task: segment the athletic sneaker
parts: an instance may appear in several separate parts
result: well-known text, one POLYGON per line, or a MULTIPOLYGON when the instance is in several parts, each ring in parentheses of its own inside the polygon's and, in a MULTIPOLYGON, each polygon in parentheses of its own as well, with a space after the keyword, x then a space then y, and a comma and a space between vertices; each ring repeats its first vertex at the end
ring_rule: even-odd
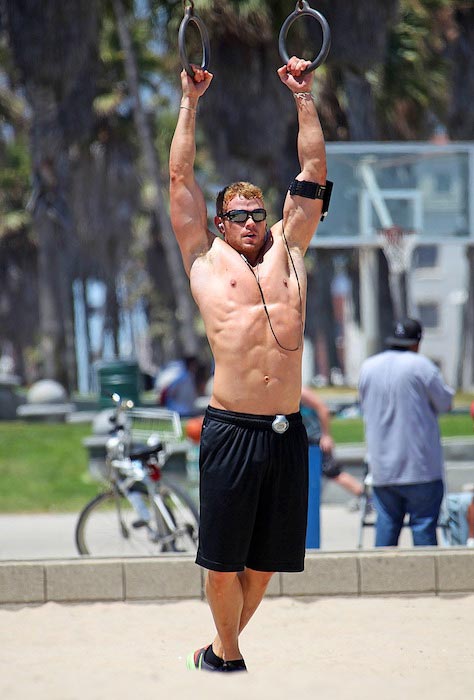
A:
POLYGON ((221 662, 217 665, 209 663, 205 660, 205 653, 209 647, 205 647, 189 654, 187 658, 186 665, 189 670, 199 670, 225 672, 230 672, 247 671, 246 665, 243 659, 227 661, 219 660, 221 662))
POLYGON ((186 664, 188 670, 222 671, 224 670, 224 662, 222 659, 220 665, 214 665, 209 663, 205 661, 204 657, 206 650, 210 647, 204 647, 202 648, 190 653, 187 657, 186 664))
POLYGON ((225 672, 235 672, 242 671, 246 672, 247 670, 245 662, 242 658, 238 660, 228 661, 224 661, 223 665, 221 670, 225 672))

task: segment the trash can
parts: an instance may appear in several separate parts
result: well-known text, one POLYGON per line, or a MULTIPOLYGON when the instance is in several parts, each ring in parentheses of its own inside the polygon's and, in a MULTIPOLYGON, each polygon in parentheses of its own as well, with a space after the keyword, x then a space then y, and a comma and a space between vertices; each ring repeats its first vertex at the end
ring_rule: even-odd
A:
POLYGON ((114 361, 101 363, 97 368, 99 388, 99 404, 101 408, 106 408, 114 405, 110 395, 117 393, 124 399, 131 399, 136 406, 139 402, 139 395, 142 388, 142 378, 138 363, 132 360, 118 360, 114 361))
POLYGON ((309 476, 308 499, 308 513, 307 522, 306 549, 313 549, 320 548, 320 490, 321 478, 321 451, 318 445, 309 444, 309 476))

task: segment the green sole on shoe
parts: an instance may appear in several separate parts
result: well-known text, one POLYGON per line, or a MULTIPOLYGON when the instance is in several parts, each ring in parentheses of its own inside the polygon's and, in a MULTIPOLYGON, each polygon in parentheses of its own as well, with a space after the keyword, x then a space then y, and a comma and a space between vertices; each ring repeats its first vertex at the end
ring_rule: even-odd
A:
POLYGON ((216 667, 206 662, 204 658, 205 653, 208 647, 204 647, 194 652, 189 653, 186 659, 186 666, 188 670, 213 672, 218 671, 223 671, 222 667, 216 667))

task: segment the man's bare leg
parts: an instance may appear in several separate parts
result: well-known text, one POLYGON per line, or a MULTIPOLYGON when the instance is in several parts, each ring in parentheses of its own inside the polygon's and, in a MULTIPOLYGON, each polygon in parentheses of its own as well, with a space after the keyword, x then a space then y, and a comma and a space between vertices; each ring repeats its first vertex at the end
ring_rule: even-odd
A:
POLYGON ((214 620, 217 632, 217 636, 213 644, 213 650, 216 655, 226 660, 234 660, 242 658, 238 643, 240 619, 244 603, 242 586, 236 572, 228 573, 212 571, 208 571, 206 582, 206 595, 214 620))
POLYGON ((273 575, 273 572, 265 572, 257 571, 252 569, 246 568, 243 572, 239 572, 239 579, 241 583, 244 597, 244 602, 241 615, 239 629, 239 633, 243 630, 259 606, 262 600, 269 583, 273 575))
POLYGON ((214 653, 225 660, 234 660, 242 658, 238 642, 238 636, 253 615, 260 603, 273 573, 269 572, 261 572, 246 568, 243 572, 233 573, 225 573, 209 571, 206 582, 206 593, 217 630, 217 634, 212 645, 214 653))

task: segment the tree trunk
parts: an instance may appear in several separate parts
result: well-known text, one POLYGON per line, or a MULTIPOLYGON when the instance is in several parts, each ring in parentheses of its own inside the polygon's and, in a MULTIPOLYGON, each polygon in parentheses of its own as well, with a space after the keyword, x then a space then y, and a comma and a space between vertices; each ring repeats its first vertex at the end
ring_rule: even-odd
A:
POLYGON ((320 373, 326 369, 330 378, 332 368, 337 368, 341 369, 336 346, 335 337, 335 320, 331 285, 333 277, 333 251, 326 249, 321 249, 317 251, 316 260, 316 265, 313 277, 315 282, 314 297, 315 318, 313 322, 316 328, 316 337, 319 341, 319 345, 328 365, 325 369, 322 365, 318 368, 320 373))
POLYGON ((449 43, 447 54, 452 66, 451 75, 452 83, 448 117, 448 129, 450 137, 454 140, 474 139, 474 7, 465 7, 457 10, 454 15, 457 26, 451 34, 454 38, 449 43))
POLYGON ((189 289, 189 285, 182 262, 180 253, 172 230, 168 212, 165 206, 163 194, 164 185, 157 154, 150 129, 142 103, 139 88, 138 74, 122 0, 112 0, 121 44, 124 53, 125 67, 129 89, 134 103, 133 114, 144 160, 148 176, 154 186, 154 196, 153 209, 159 226, 176 301, 177 316, 183 353, 187 355, 197 354, 198 344, 196 334, 194 330, 194 316, 189 289))
POLYGON ((343 79, 345 92, 350 109, 347 112, 347 123, 350 140, 355 141, 371 141, 378 138, 378 132, 376 116, 375 101, 372 88, 366 77, 358 72, 349 69, 344 72, 343 79))
POLYGON ((117 296, 117 280, 116 276, 114 276, 108 280, 104 315, 104 337, 108 333, 112 341, 112 347, 114 356, 119 358, 120 354, 119 339, 120 315, 120 305, 117 296))
POLYGON ((91 388, 91 368, 93 361, 89 319, 90 313, 86 290, 87 280, 83 278, 79 278, 76 282, 77 298, 83 309, 84 315, 83 331, 84 333, 84 341, 86 357, 87 375, 86 383, 87 387, 86 391, 89 392, 91 388))
POLYGON ((38 235, 41 344, 43 351, 44 376, 59 380, 70 392, 75 387, 76 379, 71 297, 72 291, 71 273, 73 262, 71 238, 75 232, 69 206, 70 166, 71 146, 76 145, 89 131, 92 121, 92 103, 95 87, 94 75, 97 56, 98 32, 98 0, 47 0, 40 3, 35 0, 5 0, 5 12, 13 58, 21 74, 32 113, 31 146, 34 189, 30 204, 34 228, 38 235))
POLYGON ((64 347, 62 341, 62 315, 59 303, 58 281, 54 271, 60 263, 57 254, 57 239, 54 224, 44 212, 37 214, 34 218, 35 229, 38 235, 39 244, 38 251, 38 281, 41 336, 40 340, 41 356, 41 371, 43 377, 57 380, 64 386, 69 387, 67 373, 62 357, 64 347))
MULTIPOLYGON (((320 0, 317 8, 326 18, 332 30, 331 49, 328 56, 326 69, 328 77, 322 79, 324 83, 329 82, 333 88, 333 105, 323 122, 323 128, 328 124, 328 129, 332 130, 331 113, 336 117, 336 121, 341 127, 341 134, 336 136, 356 141, 377 139, 381 133, 376 112, 375 98, 371 83, 368 78, 370 72, 376 70, 385 61, 390 31, 397 18, 400 0, 385 0, 381 3, 370 0, 359 0, 349 3, 345 0, 320 0), (342 93, 343 99, 338 98, 334 95, 342 93), (340 118, 343 111, 344 118, 340 118)), ((319 29, 316 22, 311 22, 310 27, 315 44, 317 45, 319 29)))

